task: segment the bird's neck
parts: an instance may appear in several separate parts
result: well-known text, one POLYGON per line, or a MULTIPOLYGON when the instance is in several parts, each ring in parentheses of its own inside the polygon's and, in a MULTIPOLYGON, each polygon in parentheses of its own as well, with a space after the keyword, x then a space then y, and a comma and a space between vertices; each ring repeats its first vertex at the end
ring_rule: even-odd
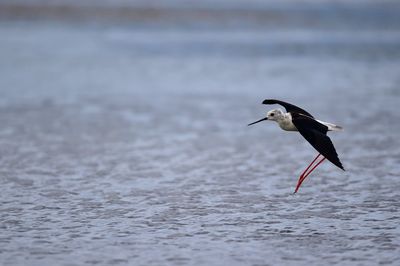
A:
POLYGON ((290 131, 298 131, 294 124, 292 122, 292 117, 290 113, 284 113, 277 121, 279 125, 283 130, 290 131))

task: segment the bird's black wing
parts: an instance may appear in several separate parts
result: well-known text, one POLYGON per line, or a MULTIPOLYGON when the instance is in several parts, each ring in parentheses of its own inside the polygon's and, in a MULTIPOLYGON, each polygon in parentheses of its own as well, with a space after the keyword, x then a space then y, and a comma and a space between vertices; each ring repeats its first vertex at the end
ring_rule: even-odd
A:
POLYGON ((289 103, 283 101, 272 99, 267 99, 263 101, 262 104, 277 104, 281 105, 285 108, 287 112, 294 112, 298 113, 303 114, 312 118, 314 117, 309 113, 301 108, 289 103))
POLYGON ((341 163, 336 151, 330 138, 326 134, 328 130, 328 127, 324 125, 313 119, 303 115, 302 114, 292 113, 292 121, 300 133, 318 152, 335 165, 343 170, 345 170, 341 163))

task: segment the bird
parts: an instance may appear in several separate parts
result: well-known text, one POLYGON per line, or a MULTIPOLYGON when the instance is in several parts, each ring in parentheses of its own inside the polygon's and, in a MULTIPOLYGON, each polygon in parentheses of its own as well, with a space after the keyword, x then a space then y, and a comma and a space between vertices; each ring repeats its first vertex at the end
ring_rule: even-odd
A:
POLYGON ((335 148, 331 140, 327 135, 327 131, 343 131, 342 127, 334 124, 315 119, 310 113, 295 105, 280 100, 272 99, 267 99, 262 102, 262 104, 269 105, 277 104, 282 106, 285 108, 286 112, 280 109, 274 109, 268 112, 267 113, 266 117, 247 125, 250 126, 260 122, 269 120, 277 122, 280 128, 286 131, 297 131, 318 151, 318 155, 314 159, 303 172, 300 176, 296 187, 294 193, 297 193, 301 185, 306 178, 326 159, 336 166, 344 171, 345 170, 339 158, 335 148))

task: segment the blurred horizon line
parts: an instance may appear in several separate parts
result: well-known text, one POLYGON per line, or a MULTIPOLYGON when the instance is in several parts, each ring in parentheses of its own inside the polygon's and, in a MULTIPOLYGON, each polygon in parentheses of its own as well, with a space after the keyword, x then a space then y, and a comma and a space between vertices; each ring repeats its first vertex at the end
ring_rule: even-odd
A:
POLYGON ((76 1, 67 1, 63 0, 54 2, 40 1, 9 1, 1 0, 0 5, 0 21, 19 20, 53 20, 91 22, 105 22, 155 24, 164 26, 181 24, 185 26, 249 26, 254 27, 263 26, 310 27, 332 27, 359 28, 366 27, 371 28, 400 29, 399 17, 400 2, 386 1, 378 3, 369 1, 332 2, 320 1, 304 1, 300 5, 293 1, 273 2, 264 2, 252 1, 247 4, 236 1, 229 3, 225 1, 219 1, 215 4, 204 2, 195 4, 170 1, 161 3, 157 1, 146 4, 140 1, 126 1, 113 3, 102 1, 80 3, 76 1))

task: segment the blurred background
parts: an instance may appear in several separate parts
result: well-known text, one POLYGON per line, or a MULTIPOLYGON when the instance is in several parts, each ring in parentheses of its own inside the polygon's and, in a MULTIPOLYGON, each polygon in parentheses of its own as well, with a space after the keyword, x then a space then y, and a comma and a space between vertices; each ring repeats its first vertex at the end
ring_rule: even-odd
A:
POLYGON ((0 265, 317 265, 326 264, 355 265, 398 264, 400 260, 399 199, 400 175, 399 106, 400 102, 400 1, 331 0, 163 0, 0 0, 0 218, 0 265), (347 172, 343 172, 326 162, 308 178, 297 195, 292 195, 298 176, 316 152, 299 134, 283 132, 273 123, 265 123, 247 128, 247 124, 263 117, 273 106, 260 105, 265 98, 276 98, 298 105, 320 119, 342 125, 346 131, 330 135, 347 172))

